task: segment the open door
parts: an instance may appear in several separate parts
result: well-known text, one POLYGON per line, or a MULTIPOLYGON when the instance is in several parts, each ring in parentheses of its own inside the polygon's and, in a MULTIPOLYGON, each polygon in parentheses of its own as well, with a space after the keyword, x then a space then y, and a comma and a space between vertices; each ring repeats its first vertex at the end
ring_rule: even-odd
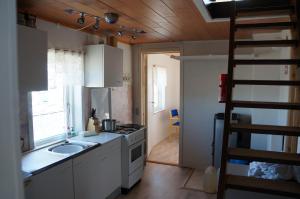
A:
MULTIPOLYGON (((174 121, 171 117, 172 110, 179 112, 180 104, 180 61, 170 58, 170 53, 153 53, 147 55, 147 65, 146 69, 147 73, 147 100, 145 104, 147 104, 147 127, 148 137, 147 143, 148 149, 147 153, 149 162, 174 165, 179 165, 179 135, 180 121, 174 121)), ((175 116, 180 120, 179 119, 179 115, 175 116)), ((172 53, 178 55, 180 53, 172 53)))

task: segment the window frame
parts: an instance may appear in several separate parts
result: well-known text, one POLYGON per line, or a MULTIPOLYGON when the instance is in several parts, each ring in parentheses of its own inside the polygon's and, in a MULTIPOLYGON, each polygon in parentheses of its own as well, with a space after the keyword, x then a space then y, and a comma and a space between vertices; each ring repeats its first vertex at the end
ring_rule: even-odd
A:
MULTIPOLYGON (((27 96, 28 104, 27 103, 28 111, 27 110, 28 118, 28 125, 29 148, 30 150, 34 150, 48 146, 66 140, 68 137, 68 131, 66 128, 66 132, 65 132, 59 134, 35 141, 34 138, 33 117, 32 96, 32 92, 28 92, 27 96)), ((71 86, 69 85, 64 85, 64 102, 63 102, 65 110, 67 127, 67 129, 69 125, 69 128, 74 128, 75 124, 74 125, 75 120, 74 115, 76 111, 74 106, 74 100, 76 101, 74 98, 74 90, 76 86, 76 85, 71 86)), ((52 49, 48 49, 48 53, 50 50, 54 50, 52 49)), ((71 54, 74 51, 70 51, 71 54)), ((79 54, 83 52, 78 52, 79 54)), ((83 54, 80 55, 83 56, 83 54)), ((81 58, 84 59, 84 57, 81 58)))
MULTIPOLYGON (((167 68, 163 66, 157 65, 155 65, 154 64, 152 72, 153 70, 152 79, 153 83, 152 87, 153 91, 152 102, 153 100, 153 113, 156 114, 167 110, 166 105, 166 96, 167 80, 167 68), (159 98, 158 101, 158 106, 156 109, 155 104, 155 83, 159 84, 158 83, 158 78, 157 80, 158 74, 158 70, 159 68, 164 69, 165 75, 165 80, 164 95, 164 100, 163 107, 160 107, 159 104, 159 98)), ((158 91, 159 94, 159 89, 157 89, 158 91)))

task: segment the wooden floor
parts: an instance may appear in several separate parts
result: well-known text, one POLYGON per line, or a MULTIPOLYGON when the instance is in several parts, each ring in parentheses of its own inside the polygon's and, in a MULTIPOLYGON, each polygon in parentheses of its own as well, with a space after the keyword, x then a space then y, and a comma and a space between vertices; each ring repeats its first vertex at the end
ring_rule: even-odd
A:
POLYGON ((202 192, 184 189, 182 188, 193 170, 185 168, 180 168, 176 166, 163 165, 161 164, 147 163, 145 170, 144 175, 140 183, 138 183, 127 195, 123 195, 117 198, 120 199, 216 199, 215 195, 207 194, 202 192))
POLYGON ((165 164, 178 165, 179 161, 179 134, 177 133, 172 133, 169 137, 165 139, 161 142, 155 146, 153 148, 148 158, 148 161, 153 162, 161 163, 165 164))

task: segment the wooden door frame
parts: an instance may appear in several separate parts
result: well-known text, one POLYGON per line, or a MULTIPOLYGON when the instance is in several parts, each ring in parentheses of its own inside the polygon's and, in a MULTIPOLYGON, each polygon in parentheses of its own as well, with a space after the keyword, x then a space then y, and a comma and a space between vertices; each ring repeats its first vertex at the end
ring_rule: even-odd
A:
MULTIPOLYGON (((140 106, 140 110, 141 124, 145 125, 146 127, 148 124, 148 95, 147 84, 148 80, 147 65, 147 55, 150 54, 176 53, 178 53, 183 56, 183 51, 181 47, 170 47, 166 48, 153 48, 143 49, 139 52, 140 64, 140 72, 139 76, 140 80, 139 86, 141 95, 140 96, 141 102, 140 106)), ((179 111, 181 115, 180 119, 181 125, 179 133, 179 157, 178 166, 182 166, 183 165, 183 161, 182 156, 183 152, 182 148, 183 144, 183 127, 184 123, 183 118, 183 68, 183 63, 184 62, 180 61, 180 104, 179 111)), ((146 146, 146 153, 144 154, 148 154, 148 146, 146 146)), ((148 131, 147 133, 147 141, 148 139, 148 131)))

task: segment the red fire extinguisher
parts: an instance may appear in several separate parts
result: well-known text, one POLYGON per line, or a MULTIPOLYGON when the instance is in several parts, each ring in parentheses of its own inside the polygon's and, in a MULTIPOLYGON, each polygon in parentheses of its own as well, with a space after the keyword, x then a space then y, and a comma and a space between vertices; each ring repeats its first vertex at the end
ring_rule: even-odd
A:
POLYGON ((219 77, 219 103, 224 103, 226 102, 227 94, 227 85, 228 75, 226 74, 221 74, 219 77))

